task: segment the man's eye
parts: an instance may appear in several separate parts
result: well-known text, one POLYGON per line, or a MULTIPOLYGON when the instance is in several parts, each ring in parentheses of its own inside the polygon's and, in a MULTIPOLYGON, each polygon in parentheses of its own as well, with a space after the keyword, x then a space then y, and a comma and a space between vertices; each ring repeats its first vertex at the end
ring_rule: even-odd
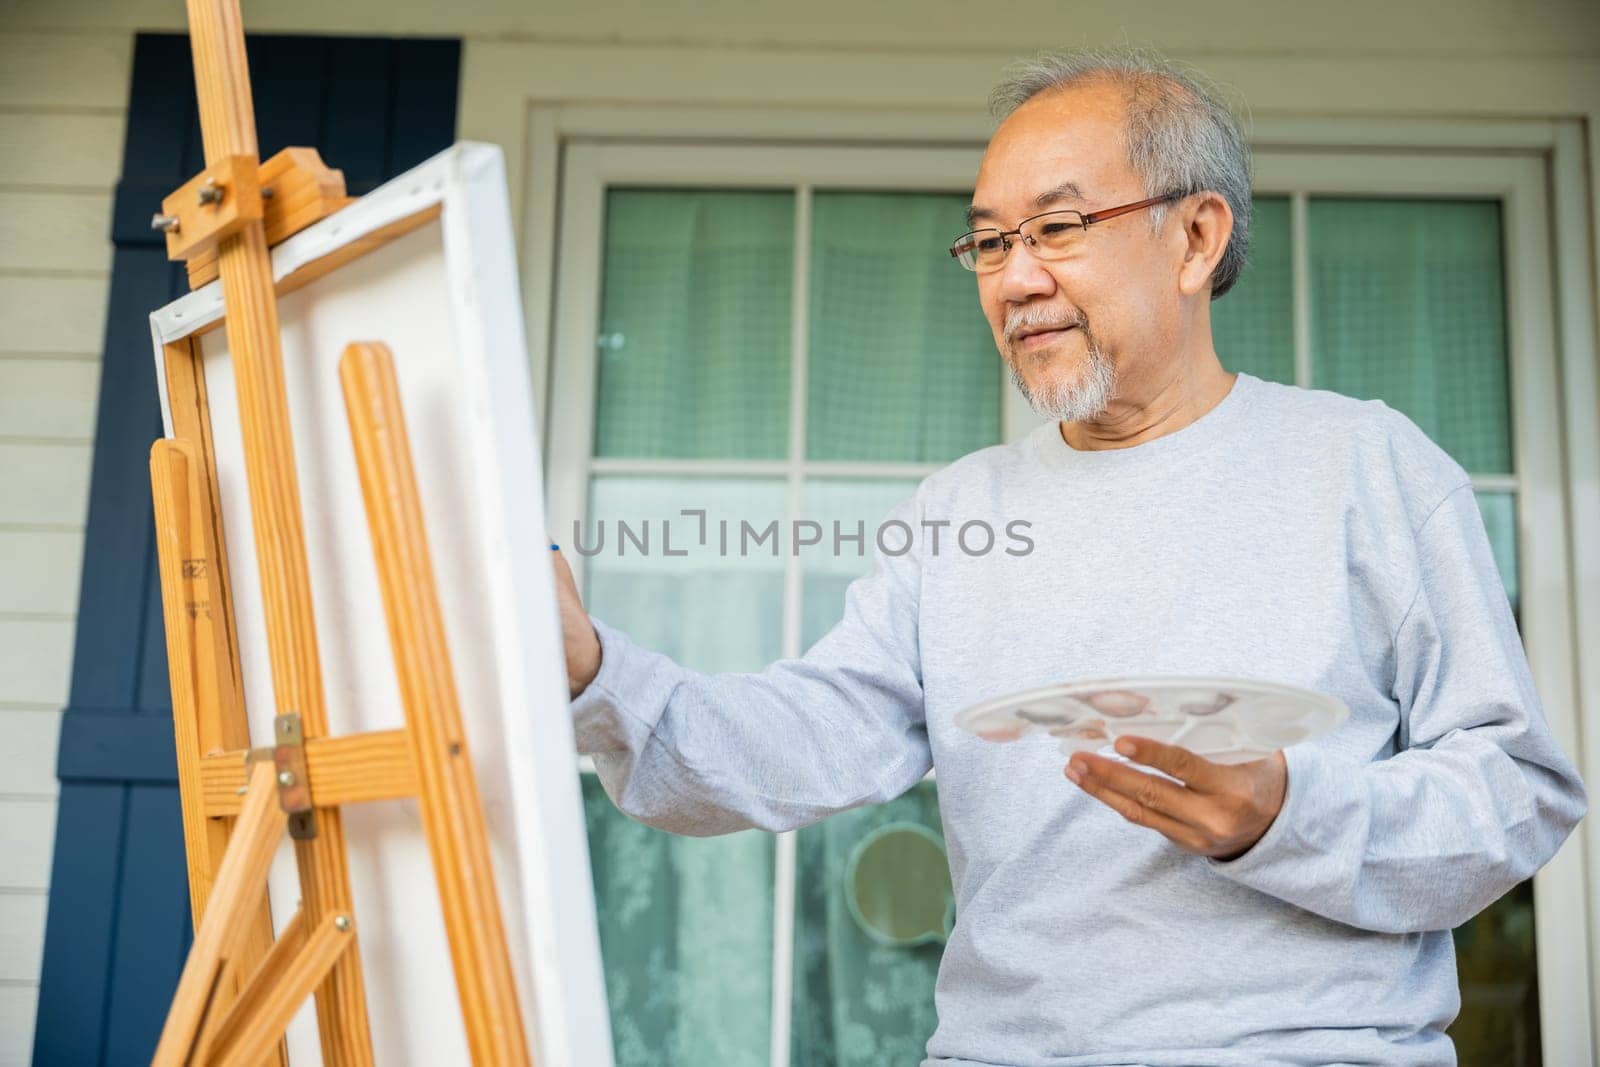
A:
POLYGON ((1038 232, 1040 237, 1055 237, 1077 228, 1073 223, 1062 221, 1048 221, 1038 225, 1038 232))
POLYGON ((981 253, 999 252, 1003 246, 1002 238, 996 236, 973 239, 972 245, 975 250, 981 253))

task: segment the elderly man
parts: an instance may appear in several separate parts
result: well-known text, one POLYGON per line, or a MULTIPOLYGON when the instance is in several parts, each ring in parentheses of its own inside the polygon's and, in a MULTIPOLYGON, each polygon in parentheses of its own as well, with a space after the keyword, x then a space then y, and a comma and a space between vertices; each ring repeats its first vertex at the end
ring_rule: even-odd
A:
POLYGON ((1546 863, 1585 810, 1584 789, 1549 733, 1465 471, 1389 406, 1225 372, 1213 347, 1208 305, 1234 285, 1245 263, 1250 205, 1248 152, 1238 123, 1205 80, 1146 53, 1049 56, 1025 65, 995 93, 1003 118, 980 165, 967 233, 951 251, 975 272, 979 301, 1017 386, 1051 422, 1018 443, 977 451, 929 477, 892 515, 906 523, 1029 520, 1035 549, 1026 555, 935 552, 924 539, 851 585, 842 621, 804 656, 755 674, 709 676, 684 669, 586 615, 559 555, 562 617, 578 738, 620 809, 665 830, 703 836, 755 826, 782 831, 903 793, 935 766, 959 915, 940 968, 927 1065, 1447 1063, 1455 1057, 1445 1030, 1460 1004, 1450 931, 1546 863), (1224 767, 1158 742, 1118 742, 1124 755, 1169 777, 1084 753, 1063 766, 1052 745, 989 745, 952 725, 952 713, 987 696, 1074 678, 1138 673, 1242 675, 1311 688, 1342 698, 1352 715, 1333 733, 1250 764, 1224 767))

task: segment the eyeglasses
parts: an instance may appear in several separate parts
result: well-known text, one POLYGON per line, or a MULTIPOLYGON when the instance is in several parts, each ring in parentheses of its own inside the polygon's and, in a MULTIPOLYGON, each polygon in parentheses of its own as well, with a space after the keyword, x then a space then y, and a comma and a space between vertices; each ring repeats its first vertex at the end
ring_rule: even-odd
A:
POLYGON ((1010 238, 1016 236, 1026 243, 1033 255, 1046 261, 1065 258, 1090 225, 1162 203, 1179 199, 1189 194, 1175 191, 1163 195, 1120 206, 1086 214, 1073 210, 1055 210, 1024 219, 1015 230, 1007 231, 991 228, 974 230, 959 237, 948 251, 967 269, 980 273, 989 273, 1001 268, 1012 245, 1010 238))

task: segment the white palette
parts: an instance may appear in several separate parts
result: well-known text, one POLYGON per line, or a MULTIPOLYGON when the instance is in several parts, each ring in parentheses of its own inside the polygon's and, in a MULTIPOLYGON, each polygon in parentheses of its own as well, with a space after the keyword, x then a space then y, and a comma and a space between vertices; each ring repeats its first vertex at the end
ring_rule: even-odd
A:
POLYGON ((1231 764, 1260 759, 1277 750, 1317 737, 1344 723, 1349 709, 1334 697, 1306 689, 1249 679, 1228 677, 1124 676, 1066 683, 1018 692, 979 703, 956 714, 954 723, 986 740, 1003 744, 1031 736, 1046 736, 1058 739, 1062 753, 1107 750, 1122 736, 1143 737, 1183 747, 1214 762, 1231 764))

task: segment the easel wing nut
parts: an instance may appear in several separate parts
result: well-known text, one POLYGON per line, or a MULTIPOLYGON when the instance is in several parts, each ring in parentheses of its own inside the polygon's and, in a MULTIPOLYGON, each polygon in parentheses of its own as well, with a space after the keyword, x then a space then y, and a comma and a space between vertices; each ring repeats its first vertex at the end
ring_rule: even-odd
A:
POLYGON ((262 219, 264 215, 257 160, 252 155, 225 156, 202 171, 162 202, 162 213, 153 219, 152 225, 166 233, 168 257, 172 260, 187 260, 211 248, 251 223, 262 219))

